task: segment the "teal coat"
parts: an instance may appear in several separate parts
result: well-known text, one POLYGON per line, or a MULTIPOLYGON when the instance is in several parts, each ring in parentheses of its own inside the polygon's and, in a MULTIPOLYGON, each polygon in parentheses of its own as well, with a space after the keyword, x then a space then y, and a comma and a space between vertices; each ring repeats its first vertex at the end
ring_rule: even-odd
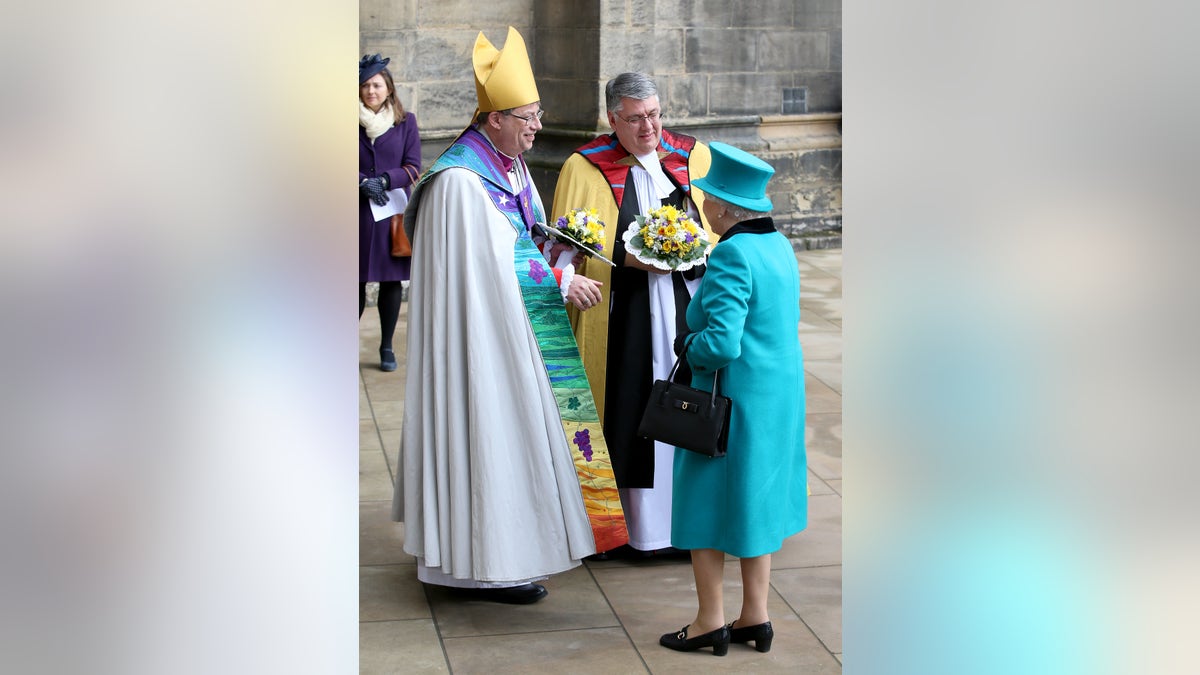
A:
POLYGON ((730 229, 710 254, 707 270, 686 314, 691 340, 686 355, 693 372, 692 386, 711 391, 714 370, 720 369, 719 390, 733 400, 727 456, 711 458, 680 448, 675 449, 671 545, 681 549, 711 548, 745 559, 779 551, 784 539, 807 527, 804 379, 799 335, 799 276, 793 247, 767 217, 744 222, 730 229))

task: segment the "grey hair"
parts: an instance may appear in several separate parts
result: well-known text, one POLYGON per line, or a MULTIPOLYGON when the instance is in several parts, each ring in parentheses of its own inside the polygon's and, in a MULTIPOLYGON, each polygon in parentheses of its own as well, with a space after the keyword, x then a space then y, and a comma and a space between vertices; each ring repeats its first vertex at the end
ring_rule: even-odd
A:
POLYGON ((763 212, 750 210, 719 198, 707 192, 704 192, 704 197, 706 201, 712 201, 728 210, 729 214, 738 222, 759 218, 769 215, 769 212, 763 212))
POLYGON ((645 74, 638 72, 627 72, 619 75, 609 81, 605 87, 606 105, 608 112, 615 112, 621 108, 622 99, 627 98, 638 100, 644 100, 658 95, 658 89, 654 82, 645 74))

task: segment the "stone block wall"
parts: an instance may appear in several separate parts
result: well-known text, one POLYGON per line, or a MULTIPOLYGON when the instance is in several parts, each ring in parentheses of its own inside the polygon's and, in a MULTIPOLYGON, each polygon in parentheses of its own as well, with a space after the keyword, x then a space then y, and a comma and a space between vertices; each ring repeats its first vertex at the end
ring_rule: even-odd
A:
POLYGON ((770 187, 777 221, 799 246, 841 245, 841 0, 760 0, 732 3, 727 0, 490 0, 360 0, 361 53, 379 52, 393 59, 391 65, 402 102, 417 115, 422 132, 423 158, 427 167, 469 120, 476 103, 470 54, 479 30, 500 46, 510 24, 520 30, 529 48, 546 116, 537 144, 527 157, 546 205, 550 206, 558 169, 571 151, 597 134, 610 132, 604 112, 603 84, 622 71, 639 70, 652 76, 658 85, 668 128, 693 135, 705 142, 720 140, 757 154, 777 168, 770 187))
POLYGON ((534 0, 379 0, 360 0, 360 50, 362 54, 377 52, 392 59, 389 65, 402 103, 417 115, 423 142, 427 134, 434 141, 462 130, 468 123, 476 102, 471 56, 476 37, 481 31, 498 46, 503 46, 509 24, 520 31, 531 54, 538 54, 534 24, 534 0))

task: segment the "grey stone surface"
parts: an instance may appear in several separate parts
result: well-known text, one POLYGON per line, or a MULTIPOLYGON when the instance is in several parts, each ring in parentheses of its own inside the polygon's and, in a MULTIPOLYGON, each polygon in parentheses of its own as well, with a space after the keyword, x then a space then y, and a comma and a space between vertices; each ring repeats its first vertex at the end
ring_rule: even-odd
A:
POLYGON ((368 25, 384 30, 393 30, 416 25, 418 0, 360 0, 359 5, 360 25, 368 25))
POLYGON ((658 80, 661 102, 666 116, 665 121, 669 125, 673 119, 708 116, 708 78, 703 75, 662 76, 658 80))
POLYGON ((559 30, 537 30, 541 50, 533 58, 537 66, 536 73, 541 94, 541 84, 544 79, 590 79, 598 69, 601 44, 600 32, 596 29, 582 28, 571 28, 559 30))
POLYGON ((825 112, 842 112, 842 102, 841 73, 829 71, 818 73, 797 73, 796 78, 796 84, 808 87, 808 112, 812 113, 825 112))
MULTIPOLYGON (((423 81, 454 80, 472 78, 471 56, 477 31, 457 29, 418 30, 412 34, 413 46, 409 53, 409 64, 404 75, 404 79, 423 81)), ((503 40, 503 34, 492 39, 503 40)), ((471 79, 472 91, 473 95, 473 79, 471 79)))
POLYGON ((684 57, 686 42, 686 31, 681 28, 675 28, 663 29, 654 30, 653 71, 660 79, 664 74, 681 73, 685 71, 685 64, 684 57))
POLYGON ((481 2, 477 0, 435 0, 437 1, 421 1, 418 15, 419 27, 423 29, 437 27, 473 27, 477 30, 483 30, 486 36, 499 48, 505 37, 507 25, 513 25, 528 42, 527 29, 532 26, 534 10, 534 0, 493 0, 489 2, 481 2))
POLYGON ((450 673, 434 621, 425 619, 416 620, 369 622, 361 623, 359 631, 360 651, 359 675, 394 675, 398 673, 450 673))
POLYGON ((696 28, 687 30, 686 61, 688 72, 738 73, 755 71, 756 62, 758 29, 722 29, 696 28))
POLYGON ((730 26, 731 4, 728 0, 659 0, 656 4, 655 18, 658 26, 663 27, 691 27, 702 25, 717 27, 730 26))
POLYGON ((638 28, 622 31, 607 31, 601 34, 601 48, 600 65, 601 81, 604 82, 620 73, 630 71, 653 72, 655 48, 654 30, 638 28))
POLYGON ((710 80, 710 98, 709 105, 710 113, 721 115, 739 115, 760 113, 767 105, 772 112, 778 112, 782 104, 782 91, 784 87, 791 86, 791 75, 787 73, 749 73, 724 73, 713 75, 710 80))
POLYGON ((759 72, 799 70, 827 70, 829 61, 829 34, 822 32, 790 31, 763 31, 758 35, 757 64, 759 72))
POLYGON ((841 28, 841 18, 842 4, 841 0, 795 0, 796 22, 796 26, 802 28, 841 28))
POLYGON ((795 0, 756 0, 752 2, 729 2, 731 12, 729 25, 733 27, 750 27, 759 28, 766 27, 785 28, 793 26, 795 11, 795 0))
POLYGON ((538 27, 553 27, 559 29, 598 29, 600 6, 593 0, 535 0, 533 4, 538 27))
POLYGON ((627 0, 599 0, 600 25, 604 28, 609 29, 620 29, 629 27, 629 18, 627 10, 627 0))
POLYGON ((592 82, 572 79, 568 80, 548 78, 539 82, 538 86, 541 97, 541 107, 547 111, 542 124, 560 126, 594 126, 597 111, 602 105, 595 92, 592 82))
MULTIPOLYGON (((420 103, 421 125, 423 129, 440 129, 461 130, 466 126, 477 104, 473 78, 456 81, 432 82, 423 87, 420 103)), ((423 139, 423 157, 425 148, 423 139)))
POLYGON ((653 26, 655 21, 656 13, 655 0, 628 0, 627 3, 629 21, 632 26, 653 26))

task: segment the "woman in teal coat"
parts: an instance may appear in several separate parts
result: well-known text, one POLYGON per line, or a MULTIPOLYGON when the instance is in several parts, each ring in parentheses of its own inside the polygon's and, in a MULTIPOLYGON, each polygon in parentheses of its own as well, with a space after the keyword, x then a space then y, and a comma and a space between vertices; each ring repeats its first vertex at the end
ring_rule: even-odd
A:
POLYGON ((719 390, 733 400, 727 455, 713 459, 678 447, 675 452, 671 544, 678 549, 690 549, 699 603, 696 619, 681 630, 661 636, 660 644, 683 652, 711 646, 715 655, 725 655, 729 644, 752 642, 759 652, 769 651, 773 634, 767 611, 771 554, 781 548, 784 539, 804 529, 807 523, 804 380, 799 339, 799 276, 793 248, 767 215, 773 206, 764 189, 775 169, 760 159, 727 144, 712 142, 712 166, 707 176, 692 183, 705 193, 704 215, 721 240, 710 253, 704 278, 686 313, 690 333, 677 342, 677 350, 685 344, 694 387, 711 391, 714 372, 720 369, 719 390), (743 587, 742 611, 735 621, 726 625, 721 594, 725 553, 739 558, 743 587))

